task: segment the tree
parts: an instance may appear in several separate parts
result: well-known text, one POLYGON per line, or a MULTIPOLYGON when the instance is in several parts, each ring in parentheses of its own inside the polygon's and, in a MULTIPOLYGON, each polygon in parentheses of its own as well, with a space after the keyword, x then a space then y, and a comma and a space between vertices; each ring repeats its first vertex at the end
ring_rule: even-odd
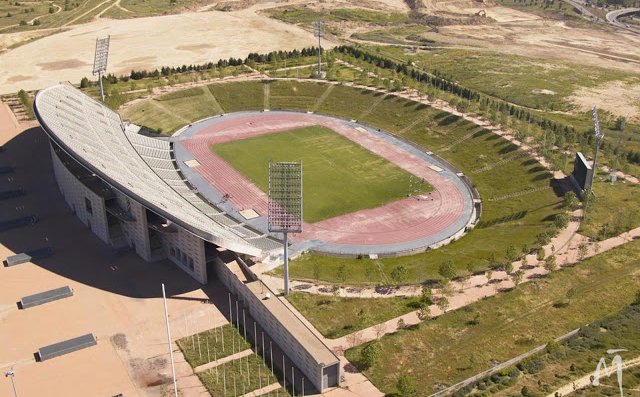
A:
POLYGON ((588 253, 588 248, 586 244, 585 243, 581 243, 578 247, 578 253, 580 261, 584 260, 584 259, 588 253))
POLYGON ((506 275, 511 275, 511 274, 513 271, 513 264, 510 260, 503 265, 503 270, 508 274, 506 275))
POLYGON ((515 247, 516 246, 511 245, 507 248, 506 253, 506 259, 510 262, 514 262, 521 258, 520 257, 515 247))
POLYGON ((432 291, 429 287, 423 286, 421 292, 420 303, 424 304, 429 305, 433 303, 432 291))
POLYGON ((544 260, 546 255, 545 251, 543 247, 539 247, 537 251, 537 255, 536 257, 538 261, 542 261, 544 260))
POLYGON ((437 304, 438 306, 444 314, 446 312, 449 306, 449 302, 447 297, 445 296, 443 296, 439 298, 437 304))
POLYGON ((566 291, 566 297, 568 301, 568 304, 570 304, 572 299, 577 295, 577 290, 573 287, 566 291))
POLYGON ((439 270, 438 272, 441 277, 447 282, 452 279, 456 275, 456 271, 452 261, 445 261, 439 266, 439 270))
POLYGON ((518 286, 521 282, 524 276, 524 271, 520 270, 518 270, 511 275, 512 279, 513 283, 514 281, 515 286, 518 286))
POLYGON ((480 323, 481 313, 482 312, 476 311, 473 318, 470 322, 473 325, 477 325, 480 323))
POLYGON ((405 328, 406 326, 404 319, 400 318, 397 322, 397 329, 401 330, 405 328))
POLYGON ((321 275, 321 268, 319 263, 318 262, 314 262, 313 267, 313 276, 317 283, 318 282, 319 282, 321 275))
POLYGON ((382 350, 380 346, 379 342, 375 341, 365 346, 362 350, 362 363, 368 368, 374 365, 380 358, 382 354, 382 350))
POLYGON ((341 283, 345 283, 347 278, 346 264, 342 263, 338 268, 338 272, 337 276, 341 283))
POLYGON ((400 284, 405 281, 408 277, 408 273, 407 269, 403 265, 399 265, 392 270, 391 274, 391 278, 398 284, 400 284))
POLYGON ((624 131, 626 124, 626 118, 621 116, 622 117, 618 117, 616 121, 616 129, 622 132, 624 131))
POLYGON ((333 297, 337 300, 337 299, 340 295, 340 287, 337 285, 333 285, 331 290, 332 292, 333 297))
POLYGON ((556 260, 556 256, 554 255, 550 255, 549 257, 545 259, 544 267, 548 272, 552 272, 556 270, 557 266, 556 260))
POLYGON ((431 316, 431 311, 428 304, 424 303, 425 302, 420 302, 420 307, 418 310, 417 315, 420 320, 423 321, 427 319, 431 316))
POLYGON ((569 222, 569 218, 568 214, 564 213, 559 213, 554 216, 554 226, 558 229, 563 229, 567 227, 569 222))
POLYGON ((80 84, 80 88, 87 88, 89 85, 89 81, 87 77, 83 77, 81 80, 80 84))
POLYGON ((400 376, 396 385, 400 397, 412 397, 416 395, 416 390, 412 380, 410 376, 406 374, 400 376))

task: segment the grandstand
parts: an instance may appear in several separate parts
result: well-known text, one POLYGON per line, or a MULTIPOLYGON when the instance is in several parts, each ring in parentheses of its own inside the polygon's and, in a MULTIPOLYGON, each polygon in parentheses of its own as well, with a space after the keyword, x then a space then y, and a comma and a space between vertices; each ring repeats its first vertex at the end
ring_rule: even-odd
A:
POLYGON ((203 199, 199 194, 183 177, 175 164, 172 142, 139 134, 135 127, 124 126, 119 115, 68 84, 59 84, 40 91, 33 102, 36 117, 51 140, 55 176, 65 199, 76 214, 100 239, 116 248, 131 247, 144 259, 150 261, 168 258, 201 282, 207 283, 207 263, 214 259, 217 246, 239 253, 260 258, 281 247, 280 243, 264 233, 257 232, 227 216, 225 212, 203 199))

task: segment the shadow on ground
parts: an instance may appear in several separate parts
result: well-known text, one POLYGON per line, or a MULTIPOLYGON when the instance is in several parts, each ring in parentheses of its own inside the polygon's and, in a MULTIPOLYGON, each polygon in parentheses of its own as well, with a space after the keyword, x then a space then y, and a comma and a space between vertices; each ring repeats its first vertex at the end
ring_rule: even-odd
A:
MULTIPOLYGON (((117 251, 101 241, 73 215, 63 198, 54 177, 48 139, 40 128, 29 128, 5 144, 0 156, 0 167, 9 166, 15 167, 15 171, 0 176, 0 192, 22 188, 27 195, 0 201, 0 221, 4 221, 34 215, 40 220, 35 224, 0 232, 0 244, 17 253, 49 246, 56 251, 50 258, 33 260, 36 265, 59 275, 96 288, 135 298, 148 298, 162 296, 160 283, 167 283, 167 295, 174 295, 200 289, 201 285, 167 260, 147 264, 132 251, 117 251)), ((26 264, 17 266, 31 266, 26 264)))

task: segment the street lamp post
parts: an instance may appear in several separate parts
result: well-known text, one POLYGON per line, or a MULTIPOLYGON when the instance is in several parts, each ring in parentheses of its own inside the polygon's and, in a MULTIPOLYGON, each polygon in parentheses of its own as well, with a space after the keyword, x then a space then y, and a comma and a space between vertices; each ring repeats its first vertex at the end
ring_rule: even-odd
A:
POLYGON ((15 397, 19 397, 18 396, 15 385, 14 378, 15 374, 13 370, 8 370, 10 371, 5 372, 5 377, 7 377, 11 378, 11 381, 14 394, 15 397))

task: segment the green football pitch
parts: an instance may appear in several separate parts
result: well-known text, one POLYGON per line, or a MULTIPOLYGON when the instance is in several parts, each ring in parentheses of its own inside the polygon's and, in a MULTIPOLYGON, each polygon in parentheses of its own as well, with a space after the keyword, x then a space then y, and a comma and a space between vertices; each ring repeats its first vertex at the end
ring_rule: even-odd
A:
MULTIPOLYGON (((293 161, 302 161, 303 169, 303 208, 304 220, 311 223, 368 208, 375 208, 407 196, 418 180, 409 173, 342 136, 327 128, 319 126, 313 126, 214 145, 212 150, 235 168, 248 179, 266 193, 268 189, 268 162, 293 161)), ((418 189, 420 193, 432 190, 428 183, 421 183, 418 189)))

